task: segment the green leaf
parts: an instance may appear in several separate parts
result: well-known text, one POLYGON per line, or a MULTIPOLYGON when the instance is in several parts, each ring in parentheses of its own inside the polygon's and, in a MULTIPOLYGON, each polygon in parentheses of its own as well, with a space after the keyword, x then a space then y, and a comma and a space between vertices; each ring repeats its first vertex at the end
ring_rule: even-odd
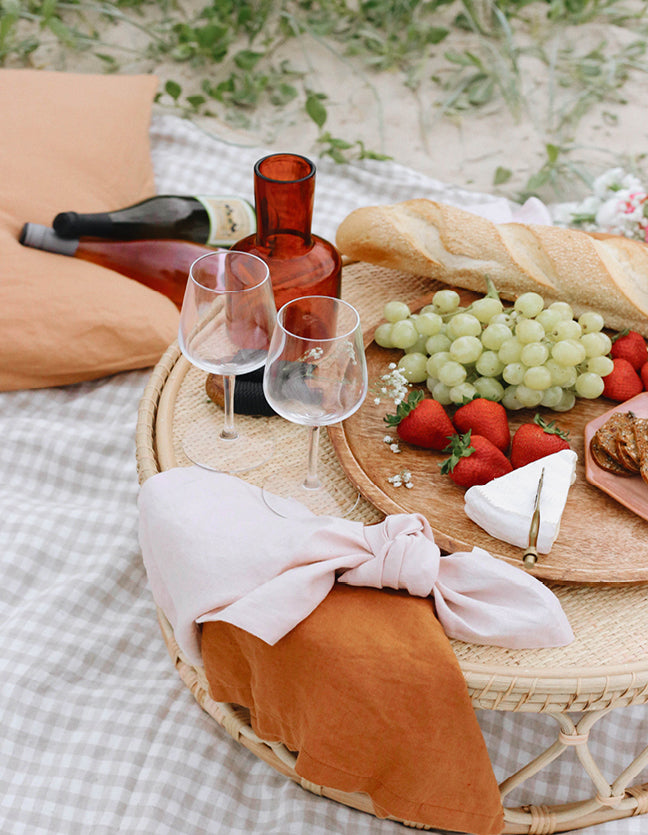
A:
POLYGON ((320 95, 313 93, 309 93, 305 103, 305 108, 306 112, 319 128, 322 128, 326 121, 327 117, 327 111, 321 100, 320 95))
POLYGON ((172 98, 177 101, 180 96, 182 92, 181 86, 176 82, 172 80, 168 80, 165 84, 164 88, 166 93, 172 98))
POLYGON ((241 69, 246 70, 250 70, 254 68, 260 59, 264 57, 264 54, 259 52, 255 52, 251 50, 242 50, 235 54, 234 59, 235 64, 241 69))
POLYGON ((550 163, 553 164, 557 161, 560 153, 560 148, 552 143, 547 143, 546 148, 547 156, 550 163))
POLYGON ((501 185, 507 183, 510 179, 512 175, 512 171, 508 169, 501 166, 498 166, 495 172, 493 182, 495 186, 501 185))

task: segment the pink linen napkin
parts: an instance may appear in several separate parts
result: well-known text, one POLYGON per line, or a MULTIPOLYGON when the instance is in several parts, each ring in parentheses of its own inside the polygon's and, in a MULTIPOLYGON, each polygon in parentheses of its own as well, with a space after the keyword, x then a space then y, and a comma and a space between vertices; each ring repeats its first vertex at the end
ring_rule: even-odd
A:
POLYGON ((140 517, 139 538, 153 597, 172 625, 177 642, 191 663, 201 664, 199 623, 224 620, 273 645, 316 608, 337 581, 352 585, 401 589, 420 597, 433 597, 439 619, 448 637, 470 642, 516 648, 563 646, 573 641, 573 633, 557 598, 547 587, 524 571, 495 558, 480 548, 442 556, 426 519, 418 514, 396 514, 375 525, 311 514, 305 507, 299 518, 281 518, 266 506, 260 489, 235 477, 195 467, 169 469, 150 478, 142 485, 138 501, 140 517))

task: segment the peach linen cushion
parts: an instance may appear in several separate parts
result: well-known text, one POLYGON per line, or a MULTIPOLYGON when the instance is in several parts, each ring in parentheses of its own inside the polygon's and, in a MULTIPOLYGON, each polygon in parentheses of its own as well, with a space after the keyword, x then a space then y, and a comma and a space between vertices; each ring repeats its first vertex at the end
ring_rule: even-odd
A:
POLYGON ((0 110, 3 122, 0 154, 0 390, 47 387, 94 379, 114 372, 151 366, 177 333, 178 311, 166 297, 111 270, 71 257, 23 247, 18 240, 22 225, 27 221, 51 226, 54 215, 62 210, 104 211, 131 204, 155 194, 148 134, 152 103, 158 80, 153 76, 104 76, 43 71, 1 69, 0 74, 0 110))

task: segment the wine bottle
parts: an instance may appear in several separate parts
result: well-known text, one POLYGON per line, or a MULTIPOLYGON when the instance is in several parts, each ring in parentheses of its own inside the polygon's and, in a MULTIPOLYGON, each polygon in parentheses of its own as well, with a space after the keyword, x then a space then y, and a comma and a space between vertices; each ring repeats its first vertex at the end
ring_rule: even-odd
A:
POLYGON ((234 244, 232 249, 249 252, 258 256, 269 265, 277 309, 291 299, 313 295, 339 297, 341 288, 341 258, 334 245, 311 232, 315 185, 316 166, 307 158, 295 154, 280 153, 267 156, 256 162, 254 169, 254 186, 257 229, 234 244))
POLYGON ((116 240, 159 239, 187 240, 201 244, 227 247, 256 230, 256 222, 253 208, 248 202, 238 197, 222 196, 201 196, 159 195, 115 211, 87 214, 82 214, 71 211, 58 213, 53 222, 54 231, 63 238, 77 239, 86 237, 116 240))
POLYGON ((215 251, 211 248, 187 241, 162 239, 152 240, 119 241, 97 240, 75 240, 61 238, 52 228, 32 223, 25 223, 20 235, 20 242, 26 246, 81 259, 109 268, 168 296, 180 309, 191 265, 199 256, 215 251))

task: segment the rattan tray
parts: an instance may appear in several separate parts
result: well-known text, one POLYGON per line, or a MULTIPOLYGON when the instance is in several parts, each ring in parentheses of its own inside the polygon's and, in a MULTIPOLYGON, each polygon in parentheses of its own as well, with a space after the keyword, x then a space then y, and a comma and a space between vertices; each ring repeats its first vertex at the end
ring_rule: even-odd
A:
MULTIPOLYGON (((565 649, 514 650, 452 642, 475 708, 552 714, 561 728, 557 741, 517 775, 502 783, 503 795, 574 744, 586 747, 589 727, 609 709, 648 702, 648 585, 602 586, 549 584, 559 598, 577 638, 565 649), (585 712, 577 725, 566 713, 585 712)), ((180 447, 183 430, 191 421, 213 412, 216 421, 218 408, 204 395, 204 375, 190 367, 174 343, 155 367, 141 401, 137 431, 137 459, 140 482, 169 467, 189 465, 180 447)), ((506 833, 565 831, 601 821, 648 811, 648 785, 626 788, 648 761, 648 751, 644 751, 613 785, 607 782, 593 765, 584 765, 597 789, 597 795, 589 800, 552 808, 529 807, 506 810, 506 833)), ((294 755, 282 746, 260 741, 250 728, 247 712, 235 706, 218 704, 210 700, 203 670, 189 666, 179 650, 164 616, 160 613, 163 635, 178 671, 204 709, 232 735, 284 774, 310 790, 364 811, 373 811, 367 798, 309 785, 294 772, 294 755)), ((414 300, 430 289, 430 282, 397 272, 358 264, 345 267, 343 293, 368 322, 378 320, 384 301, 393 298, 414 300)), ((277 448, 274 460, 291 461, 303 468, 307 435, 298 443, 301 429, 277 418, 243 418, 245 431, 272 433, 277 448)), ((331 471, 342 490, 354 491, 338 462, 332 445, 326 435, 322 436, 321 465, 331 471)), ((353 516, 368 523, 379 521, 383 514, 362 498, 353 516)), ((250 482, 260 484, 272 468, 272 462, 246 476, 250 482)))

